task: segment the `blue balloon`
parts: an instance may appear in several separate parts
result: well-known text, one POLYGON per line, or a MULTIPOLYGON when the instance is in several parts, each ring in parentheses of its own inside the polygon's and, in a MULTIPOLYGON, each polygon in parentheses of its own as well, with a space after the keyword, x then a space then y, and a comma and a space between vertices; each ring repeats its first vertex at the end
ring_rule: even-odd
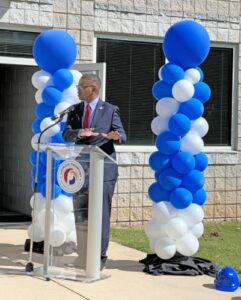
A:
POLYGON ((192 202, 193 198, 192 193, 188 190, 184 188, 177 188, 173 190, 170 195, 170 201, 173 206, 178 209, 184 209, 188 207, 192 202))
POLYGON ((198 189, 202 188, 205 182, 205 180, 203 175, 200 171, 193 169, 195 170, 190 171, 188 174, 183 177, 182 184, 183 187, 189 190, 193 193, 195 193, 198 189))
POLYGON ((159 178, 159 176, 161 172, 157 171, 156 171, 154 175, 157 182, 158 182, 159 178))
POLYGON ((32 132, 35 134, 39 133, 40 131, 41 133, 40 124, 42 120, 43 119, 35 119, 32 124, 32 132))
POLYGON ((67 69, 60 69, 54 74, 53 78, 53 82, 56 87, 61 91, 62 91, 70 86, 73 82, 73 74, 67 69))
POLYGON ((180 105, 178 113, 181 113, 187 116, 190 120, 194 120, 202 116, 204 111, 204 107, 203 104, 197 99, 193 98, 185 102, 180 105))
POLYGON ((157 151, 150 155, 149 162, 150 167, 155 171, 160 171, 170 166, 170 157, 166 155, 163 155, 161 152, 157 151))
POLYGON ((171 163, 173 168, 178 172, 181 174, 186 174, 192 170, 195 166, 195 160, 193 156, 193 155, 188 152, 178 152, 173 158, 171 163))
MULTIPOLYGON (((38 173, 38 177, 37 181, 39 182, 39 181, 41 182, 45 180, 46 176, 46 167, 41 164, 39 164, 38 173)), ((32 168, 31 175, 33 180, 35 180, 36 170, 36 166, 33 166, 32 168)))
POLYGON ((148 190, 148 194, 150 198, 153 202, 157 203, 161 201, 168 201, 169 197, 169 192, 166 192, 168 191, 162 189, 159 183, 155 182, 150 186, 148 190))
MULTIPOLYGON (((62 190, 58 185, 53 183, 52 186, 52 197, 51 197, 52 199, 56 198, 61 194, 62 190)), ((40 191, 43 197, 46 197, 46 183, 42 183, 44 184, 41 184, 40 189, 40 191)))
POLYGON ((171 85, 172 85, 175 83, 179 80, 184 79, 184 76, 185 74, 182 68, 179 66, 173 64, 167 63, 169 64, 166 64, 162 67, 161 72, 162 79, 167 83, 171 85))
POLYGON ((62 136, 62 132, 58 132, 57 134, 51 137, 51 142, 54 143, 62 143, 67 144, 69 143, 65 142, 62 136))
POLYGON ((200 170, 198 171, 203 171, 207 168, 208 164, 208 159, 207 155, 202 152, 198 153, 198 154, 194 156, 195 160, 195 169, 200 170))
POLYGON ((167 131, 162 133, 157 137, 156 142, 156 146, 161 153, 167 155, 171 155, 177 152, 180 148, 180 143, 181 145, 180 139, 178 136, 173 134, 173 133, 167 131))
POLYGON ((152 89, 152 93, 153 97, 157 100, 159 100, 164 97, 172 97, 172 86, 161 80, 162 81, 158 81, 153 85, 152 89))
POLYGON ((198 82, 198 83, 194 85, 195 90, 194 95, 193 97, 198 99, 199 100, 203 103, 206 103, 209 99, 211 95, 211 91, 209 86, 206 83, 202 82, 198 82))
POLYGON ((67 69, 74 64, 77 54, 77 47, 72 37, 66 32, 62 30, 52 29, 54 30, 50 30, 42 32, 36 39, 33 46, 33 55, 36 61, 40 68, 44 70, 53 74, 59 69, 63 68, 67 69))
POLYGON ((185 20, 176 23, 169 28, 164 38, 163 45, 163 50, 167 58, 170 63, 177 64, 185 70, 189 68, 195 67, 202 63, 208 55, 210 47, 210 41, 209 36, 205 28, 196 22, 191 20, 185 20))
POLYGON ((204 74, 200 67, 196 67, 197 70, 199 71, 200 75, 201 76, 199 81, 201 81, 199 82, 203 81, 204 77, 204 74))
POLYGON ((45 103, 41 103, 37 105, 35 109, 35 115, 40 119, 44 119, 44 118, 53 116, 54 112, 54 107, 52 106, 46 105, 45 103))
POLYGON ((60 125, 60 131, 62 131, 66 128, 65 127, 66 122, 61 122, 60 125))
POLYGON ((192 202, 197 204, 201 206, 202 205, 206 202, 207 196, 207 195, 206 191, 202 188, 198 190, 193 194, 193 200, 192 202))
POLYGON ((44 152, 41 152, 39 157, 40 159, 41 164, 45 166, 47 165, 47 156, 46 152, 42 151, 44 152))
POLYGON ((180 186, 181 182, 182 182, 181 177, 181 175, 179 174, 174 170, 170 168, 167 169, 160 173, 159 178, 158 180, 160 185, 164 190, 171 191, 179 186, 180 186))
POLYGON ((182 137, 191 129, 191 123, 188 117, 183 114, 177 113, 170 118, 168 125, 169 129, 174 135, 182 137))
POLYGON ((29 156, 29 160, 32 166, 35 166, 36 164, 37 151, 32 150, 29 156))
POLYGON ((42 95, 43 102, 47 105, 51 106, 55 106, 54 107, 61 102, 62 98, 62 92, 59 91, 59 90, 52 86, 48 86, 43 90, 42 95))

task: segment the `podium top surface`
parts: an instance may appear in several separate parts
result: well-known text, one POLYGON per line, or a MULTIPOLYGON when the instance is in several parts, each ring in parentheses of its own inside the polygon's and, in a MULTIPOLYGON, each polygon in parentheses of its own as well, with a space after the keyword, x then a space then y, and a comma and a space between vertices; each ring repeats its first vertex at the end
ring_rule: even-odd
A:
POLYGON ((88 154, 95 153, 99 155, 104 158, 108 158, 106 159, 111 163, 117 163, 116 160, 107 154, 101 149, 97 146, 93 145, 77 145, 73 143, 69 144, 51 143, 40 143, 40 150, 43 151, 51 150, 53 152, 58 156, 62 157, 71 157, 69 156, 75 157, 79 155, 80 154, 88 154))

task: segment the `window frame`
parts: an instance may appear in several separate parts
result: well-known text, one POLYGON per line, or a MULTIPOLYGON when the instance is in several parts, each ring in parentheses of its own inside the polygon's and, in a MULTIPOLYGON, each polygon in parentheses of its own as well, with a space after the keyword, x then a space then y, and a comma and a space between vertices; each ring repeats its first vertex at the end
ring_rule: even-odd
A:
MULTIPOLYGON (((231 118, 231 132, 230 130, 231 138, 231 146, 204 146, 204 152, 209 153, 230 153, 237 152, 237 147, 238 139, 237 135, 238 129, 238 75, 238 44, 234 43, 215 42, 211 42, 211 47, 222 48, 229 48, 233 49, 232 74, 232 81, 231 118)), ((97 63, 96 62, 97 54, 97 39, 112 39, 127 41, 153 43, 162 43, 164 38, 158 37, 149 37, 139 36, 123 35, 103 33, 96 33, 94 37, 93 50, 93 62, 97 63)), ((117 145, 116 148, 117 152, 145 152, 150 153, 156 151, 156 146, 134 145, 117 145)))

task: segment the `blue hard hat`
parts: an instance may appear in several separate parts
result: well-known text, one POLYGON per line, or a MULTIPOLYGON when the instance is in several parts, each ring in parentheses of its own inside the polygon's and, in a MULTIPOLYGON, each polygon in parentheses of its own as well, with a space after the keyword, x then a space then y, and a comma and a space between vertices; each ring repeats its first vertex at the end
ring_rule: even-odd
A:
POLYGON ((228 266, 225 266, 217 272, 216 277, 216 278, 214 281, 215 287, 217 290, 224 291, 228 291, 232 292, 239 288, 240 285, 237 273, 236 272, 234 269, 228 266))

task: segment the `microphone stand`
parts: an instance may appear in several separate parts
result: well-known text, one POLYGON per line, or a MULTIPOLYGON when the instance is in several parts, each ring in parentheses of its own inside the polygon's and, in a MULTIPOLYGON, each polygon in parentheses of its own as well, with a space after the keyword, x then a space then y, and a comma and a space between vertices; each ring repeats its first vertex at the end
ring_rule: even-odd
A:
POLYGON ((40 144, 41 138, 44 132, 61 122, 63 120, 64 114, 62 115, 60 115, 56 122, 45 128, 40 134, 38 138, 37 145, 36 167, 36 170, 34 182, 33 201, 33 208, 32 227, 32 231, 30 234, 30 243, 29 256, 29 260, 25 267, 25 271, 28 273, 33 271, 34 267, 32 260, 33 250, 33 243, 35 224, 35 200, 37 191, 39 167, 40 148, 40 144))

